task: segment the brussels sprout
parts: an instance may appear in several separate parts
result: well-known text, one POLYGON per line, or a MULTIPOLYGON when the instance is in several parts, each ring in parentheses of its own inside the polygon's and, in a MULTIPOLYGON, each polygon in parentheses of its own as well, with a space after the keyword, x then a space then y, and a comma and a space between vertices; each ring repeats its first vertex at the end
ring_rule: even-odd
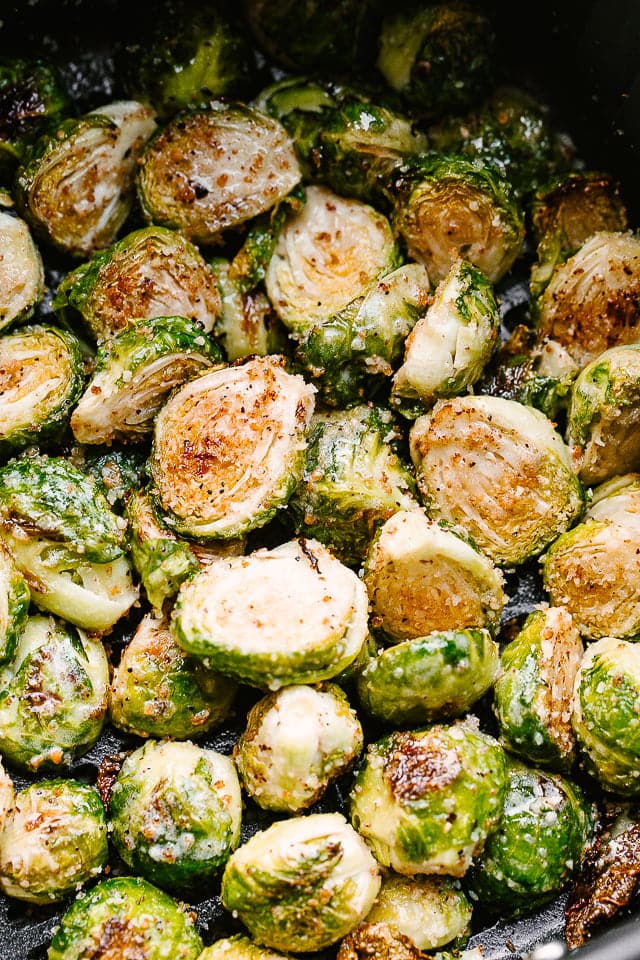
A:
POLYGON ((2 401, 0 416, 0 456, 6 457, 33 444, 42 448, 48 443, 58 441, 68 425, 72 410, 81 394, 84 384, 83 360, 79 341, 73 334, 49 325, 32 325, 0 337, 0 397, 2 401))
POLYGON ((67 274, 57 288, 52 304, 56 316, 63 322, 72 322, 79 315, 90 336, 100 344, 123 330, 132 319, 162 316, 182 316, 198 322, 205 332, 210 332, 220 309, 220 300, 215 277, 197 248, 178 232, 154 225, 131 232, 67 274))
POLYGON ((148 479, 146 472, 147 451, 140 447, 118 448, 114 446, 85 446, 79 445, 71 448, 69 455, 70 462, 88 476, 93 477, 99 489, 113 510, 120 513, 130 498, 148 479))
POLYGON ((542 557, 543 584, 553 605, 566 607, 580 633, 589 640, 610 636, 632 639, 640 635, 640 528, 638 522, 640 507, 640 474, 630 474, 603 484, 594 491, 591 506, 580 523, 557 538, 542 557))
POLYGON ((98 348, 93 372, 71 416, 70 425, 77 442, 88 444, 108 444, 116 440, 133 442, 142 440, 152 432, 154 418, 172 390, 211 368, 218 369, 225 366, 222 351, 216 342, 205 335, 197 322, 181 317, 156 317, 130 321, 130 325, 98 348))
POLYGON ((419 875, 411 877, 390 873, 383 877, 381 886, 376 902, 366 918, 367 923, 387 923, 411 939, 420 950, 432 951, 452 943, 461 944, 469 938, 472 907, 460 885, 459 881, 449 877, 419 875))
POLYGON ((42 257, 26 221, 7 212, 0 210, 0 247, 2 251, 0 262, 0 331, 14 323, 29 319, 43 298, 45 289, 44 272, 42 257))
POLYGON ((406 338, 403 363, 393 377, 390 403, 409 415, 413 404, 420 411, 432 405, 437 399, 463 393, 479 379, 500 338, 500 315, 492 284, 482 271, 466 260, 458 259, 436 289, 432 302, 425 315, 421 317, 406 338))
POLYGON ((231 855, 222 874, 221 895, 223 906, 239 918, 256 940, 277 950, 307 952, 318 951, 335 943, 352 930, 366 915, 372 906, 380 886, 380 876, 377 864, 362 839, 340 813, 328 813, 293 817, 277 822, 255 834, 231 855))
POLYGON ((219 870, 239 843, 242 812, 242 803, 239 780, 231 759, 212 750, 206 750, 189 742, 159 742, 150 740, 130 754, 125 760, 114 782, 109 802, 111 839, 118 853, 129 867, 155 884, 173 889, 194 889, 198 883, 209 881, 219 870))
POLYGON ((11 554, 0 540, 0 664, 10 660, 15 650, 19 638, 27 622, 30 602, 30 591, 24 576, 17 568, 11 554))
POLYGON ((416 730, 395 731, 368 746, 364 763, 357 774, 351 794, 351 822, 366 841, 381 864, 405 875, 424 874, 444 874, 460 878, 468 870, 473 857, 480 853, 490 832, 495 829, 501 815, 506 787, 506 763, 503 749, 494 738, 479 730, 474 717, 448 725, 440 724, 416 730))
POLYGON ((425 637, 404 641, 382 651, 370 660, 356 676, 356 687, 360 704, 367 714, 396 729, 432 721, 464 715, 492 686, 498 674, 500 648, 487 629, 453 630, 434 632, 425 637))
POLYGON ((530 291, 533 298, 538 298, 553 275, 555 266, 565 262, 573 254, 595 233, 605 231, 625 231, 628 227, 627 210, 621 198, 619 185, 609 173, 590 170, 572 170, 560 173, 538 186, 530 200, 532 231, 537 244, 535 260, 531 268, 530 291))
POLYGON ((13 554, 17 566, 27 580, 33 602, 40 608, 92 632, 106 633, 127 613, 138 597, 138 588, 132 583, 130 563, 125 553, 121 519, 115 514, 92 480, 62 457, 33 456, 9 461, 0 471, 0 537, 13 554))
POLYGON ((415 638, 422 638, 431 632, 477 627, 497 628, 506 602, 503 574, 490 559, 455 532, 427 518, 421 509, 397 511, 379 530, 371 543, 364 567, 363 578, 368 591, 376 631, 389 643, 415 638))
POLYGON ((103 727, 107 706, 107 691, 109 680, 109 667, 102 642, 55 618, 36 615, 30 617, 20 637, 11 663, 5 668, 0 696, 0 753, 9 763, 27 772, 60 769, 88 751, 98 739, 103 727))
POLYGON ((419 417, 410 430, 411 455, 416 468, 418 485, 432 517, 461 526, 496 564, 508 567, 515 566, 540 553, 582 514, 585 493, 571 460, 571 452, 550 420, 538 410, 515 401, 487 395, 438 401, 430 414, 419 417))
POLYGON ((595 810, 579 785, 563 775, 529 768, 519 761, 509 758, 507 766, 508 783, 503 810, 497 829, 490 835, 480 856, 465 879, 467 892, 480 909, 494 915, 515 916, 530 913, 537 907, 551 900, 564 888, 575 873, 594 831, 595 810))
POLYGON ((640 469, 640 448, 637 437, 637 431, 640 420, 640 343, 610 348, 585 365, 573 382, 567 414, 566 441, 580 450, 579 475, 586 485, 598 484, 613 477, 640 469))
POLYGON ((281 319, 288 329, 299 335, 338 313, 373 287, 377 280, 392 271, 398 264, 398 253, 390 224, 386 217, 369 205, 357 200, 342 197, 325 187, 313 184, 306 191, 306 202, 302 211, 290 217, 281 231, 266 274, 265 283, 268 296, 281 319))
POLYGON ((214 332, 216 338, 222 346, 229 362, 256 356, 266 356, 270 354, 285 354, 288 349, 287 332, 274 310, 266 294, 261 290, 243 291, 241 282, 234 276, 232 264, 223 258, 214 258, 210 263, 221 297, 221 309, 215 321, 214 332))
POLYGON ((141 148, 156 126, 151 109, 136 101, 115 101, 81 117, 63 120, 53 131, 42 136, 25 162, 18 169, 16 177, 16 201, 19 212, 44 242, 73 257, 88 257, 96 250, 111 245, 130 212, 134 198, 134 175, 141 148))
POLYGON ((193 915, 171 897, 142 878, 136 877, 115 877, 99 883, 74 901, 64 914, 47 953, 47 960, 85 960, 90 954, 118 957, 124 957, 133 950, 146 960, 197 960, 203 948, 203 942, 194 924, 193 915))
POLYGON ((524 216, 513 188, 497 166, 490 161, 479 158, 471 159, 459 154, 440 154, 432 152, 407 161, 395 178, 393 188, 395 203, 393 218, 395 229, 406 246, 409 257, 425 264, 432 283, 437 284, 447 275, 454 262, 460 258, 466 259, 483 271, 492 283, 497 283, 510 269, 522 251, 525 237, 524 216))
POLYGON ((382 407, 362 404, 345 411, 316 411, 312 417, 308 444, 306 465, 302 479, 289 501, 288 510, 293 519, 296 533, 315 538, 326 546, 347 565, 355 566, 363 560, 377 524, 385 520, 398 510, 415 506, 415 483, 409 467, 393 445, 402 437, 392 415, 382 407))
POLYGON ((576 677, 574 690, 572 723, 580 754, 588 769, 605 791, 624 796, 640 796, 640 722, 638 718, 637 705, 640 692, 640 646, 627 640, 609 636, 590 643, 587 647, 576 677))
POLYGON ((444 113, 466 108, 483 95, 489 88, 494 78, 496 41, 494 27, 488 15, 464 0, 447 0, 441 3, 424 4, 389 14, 383 23, 379 35, 378 68, 392 88, 399 92, 412 110, 424 118, 436 118, 444 113))
POLYGON ((294 147, 285 129, 279 122, 260 111, 239 102, 213 102, 209 109, 179 114, 163 126, 151 139, 143 152, 137 175, 137 192, 146 221, 179 230, 195 243, 210 244, 219 242, 225 230, 239 225, 270 209, 299 183, 301 174, 294 147))
POLYGON ((186 655, 172 637, 168 618, 157 619, 148 613, 140 621, 113 672, 109 694, 109 718, 117 728, 140 737, 171 738, 183 740, 199 737, 221 725, 230 715, 238 687, 233 680, 209 670, 195 658, 186 655))
POLYGON ((584 652, 583 643, 569 613, 558 606, 531 612, 516 637, 505 645, 501 653, 500 672, 495 683, 493 705, 498 725, 499 739, 506 748, 530 763, 562 772, 571 769, 575 756, 575 742, 571 726, 571 704, 575 677, 584 652))
POLYGON ((0 760, 0 834, 8 816, 14 805, 15 799, 15 792, 12 778, 5 770, 0 760))
POLYGON ((38 904, 60 901, 100 873, 108 860, 107 826, 105 812, 99 793, 93 786, 71 779, 54 779, 28 785, 16 795, 13 807, 0 835, 0 887, 6 895, 12 898, 38 904))
POLYGON ((205 659, 208 667, 256 687, 274 689, 296 683, 313 683, 335 677, 355 660, 366 640, 368 599, 365 586, 354 571, 344 565, 317 541, 300 538, 272 549, 262 548, 245 557, 231 558, 212 565, 181 586, 173 613, 172 626, 174 635, 183 649, 205 659))
POLYGON ((217 941, 203 951, 198 960, 288 960, 285 956, 256 944, 244 935, 238 934, 217 941))
POLYGON ((176 532, 195 539, 227 539, 240 536, 269 522, 286 503, 302 475, 309 421, 314 407, 314 389, 298 375, 286 372, 282 357, 251 358, 242 364, 207 373, 189 382, 175 392, 156 416, 150 470, 156 490, 157 506, 163 521, 176 532))
POLYGON ((245 729, 234 747, 233 755, 244 789, 262 809, 298 813, 308 808, 325 794, 331 784, 349 770, 362 751, 364 741, 361 724, 342 690, 335 684, 330 683, 317 687, 293 684, 261 698, 248 712, 245 729))
POLYGON ((23 160, 30 146, 46 128, 70 108, 69 97, 56 67, 52 64, 38 58, 29 60, 4 56, 0 60, 0 180, 10 183, 19 161, 23 160))
POLYGON ((360 924, 342 940, 335 960, 366 960, 373 956, 379 960, 423 960, 427 955, 420 950, 412 940, 389 923, 382 921, 369 923, 365 922, 360 924))
POLYGON ((637 306, 640 295, 640 238, 629 231, 605 231, 597 231, 564 263, 557 266, 541 297, 533 305, 534 320, 540 337, 551 337, 564 347, 581 368, 609 348, 635 342, 638 338, 638 315, 637 306))
POLYGON ((321 398, 328 407, 344 407, 370 400, 387 386, 393 371, 400 363, 406 338, 426 308, 430 289, 427 273, 421 264, 411 263, 402 266, 385 275, 362 297, 358 297, 336 315, 318 322, 299 338, 295 351, 295 359, 307 378, 317 387, 321 398))

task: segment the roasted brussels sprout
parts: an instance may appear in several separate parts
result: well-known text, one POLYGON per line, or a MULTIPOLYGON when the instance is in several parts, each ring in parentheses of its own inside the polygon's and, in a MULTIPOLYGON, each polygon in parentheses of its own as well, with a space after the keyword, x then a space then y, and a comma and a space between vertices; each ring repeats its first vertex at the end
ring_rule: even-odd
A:
POLYGON ((140 441, 153 431, 154 417, 173 389, 213 368, 217 369, 226 366, 221 349, 216 342, 206 335, 196 321, 177 316, 134 320, 123 330, 98 348, 93 372, 71 416, 70 425, 76 441, 83 444, 109 444, 116 440, 132 442, 140 441))
POLYGON ((288 511, 293 519, 296 533, 319 540, 347 565, 355 566, 362 563, 377 525, 398 510, 416 507, 415 484, 409 465, 393 445, 402 437, 391 413, 380 406, 361 404, 344 411, 316 411, 311 420, 306 463, 302 479, 288 503, 288 511))
POLYGON ((497 628, 506 600, 503 575, 490 559, 455 532, 429 519, 420 508, 412 510, 399 510, 381 526, 371 543, 364 566, 363 578, 369 594, 375 630, 388 643, 423 637, 432 632, 477 627, 497 628))
POLYGON ((503 749, 494 738, 480 730, 474 717, 469 717, 450 725, 440 724, 415 730, 394 731, 368 746, 365 761, 356 775, 350 798, 350 821, 366 841, 381 864, 403 874, 444 874, 460 878, 467 872, 473 858, 480 853, 490 832, 495 829, 501 815, 506 787, 506 761, 503 749))
POLYGON ((150 467, 158 508, 164 522, 177 533, 196 539, 227 539, 240 536, 269 522, 286 503, 302 475, 309 421, 314 407, 314 389, 299 375, 286 372, 283 357, 270 356, 265 358, 252 358, 241 364, 207 373, 185 384, 165 404, 156 417, 150 467))
POLYGON ((8 897, 37 904, 44 904, 62 900, 101 872, 108 859, 107 826, 104 806, 95 787, 72 779, 54 779, 30 784, 16 794, 14 803, 0 836, 0 888, 8 897))
POLYGON ((0 760, 0 832, 1 832, 9 813, 13 807, 15 799, 15 792, 12 778, 5 770, 0 760))
POLYGON ((417 471, 418 486, 431 516, 457 525, 468 533, 479 547, 499 566, 513 567, 540 553, 573 523, 583 513, 585 492, 575 470, 570 451, 551 421, 538 410, 515 401, 488 395, 437 401, 431 413, 417 418, 410 431, 411 455, 417 471))
POLYGON ((255 943, 248 937, 242 934, 238 934, 217 941, 203 951, 198 960, 288 960, 285 956, 255 943))
POLYGON ((228 362, 273 354, 285 355, 288 350, 288 337, 287 332, 262 288, 243 291, 242 285, 234 275, 232 263, 218 256, 211 261, 211 268, 216 280, 221 299, 221 308, 214 324, 214 335, 222 347, 228 362))
POLYGON ((540 297, 533 305, 534 319, 539 336, 552 338, 565 347, 580 368, 609 348, 638 341, 638 304, 640 297, 640 238, 629 231, 602 230, 595 233, 563 264, 558 265, 540 297))
POLYGON ((71 257, 85 257, 113 243, 132 208, 134 197, 134 174, 142 146, 156 127, 152 109, 136 101, 115 101, 81 117, 63 120, 54 131, 43 135, 18 170, 16 177, 16 203, 19 211, 40 239, 71 257))
POLYGON ((99 251, 87 262, 68 272, 57 288, 51 307, 62 322, 71 323, 79 316, 92 339, 101 344, 123 330, 132 319, 162 316, 182 316, 198 322, 205 332, 210 332, 220 309, 220 298, 215 278, 199 250, 178 232, 154 225, 131 232, 104 250, 99 251))
POLYGON ((500 314, 492 283, 482 271, 466 260, 458 259, 438 286, 425 315, 420 317, 405 340, 403 363, 393 377, 390 403, 409 416, 414 408, 418 415, 440 398, 454 396, 465 392, 478 381, 500 338, 500 314))
POLYGON ((182 649, 205 659, 208 667, 256 687, 274 689, 296 683, 314 683, 335 677, 355 660, 366 640, 368 599, 365 586, 354 571, 343 564, 317 541, 300 538, 271 549, 260 548, 246 557, 230 558, 212 565, 182 585, 173 611, 172 630, 182 649))
POLYGON ((437 118, 444 113, 466 108, 483 96, 488 90, 494 78, 496 42, 494 26, 486 13, 464 0, 446 0, 440 3, 419 4, 387 15, 380 29, 377 67, 393 89, 399 92, 412 111, 427 119, 437 118))
POLYGON ((464 258, 482 270, 492 283, 497 283, 511 268, 522 252, 525 236, 524 215, 513 188, 497 166, 490 161, 479 158, 471 159, 459 154, 441 154, 433 151, 414 159, 410 158, 393 178, 392 191, 394 199, 393 223, 411 258, 424 263, 432 283, 437 284, 445 277, 457 259, 464 258))
POLYGON ((492 686, 498 674, 500 648, 487 629, 451 629, 395 644, 372 657, 356 675, 355 679, 359 702, 367 714, 396 729, 464 715, 492 686))
POLYGON ((11 460, 0 469, 0 537, 12 553, 30 588, 32 601, 40 608, 92 632, 106 633, 127 613, 138 597, 138 590, 132 581, 130 564, 125 552, 122 520, 113 512, 93 481, 63 457, 42 455, 11 460))
POLYGON ((30 591, 24 576, 17 568, 11 554, 0 540, 0 664, 10 660, 15 650, 19 638, 27 622, 30 602, 30 591))
POLYGON ((203 948, 203 943, 194 923, 193 915, 170 896, 142 878, 136 877, 115 877, 99 883, 74 901, 64 914, 47 953, 47 960, 83 960, 93 952, 101 951, 105 956, 122 957, 133 950, 146 960, 198 960, 203 948))
POLYGON ((43 260, 41 254, 32 236, 30 228, 25 220, 5 211, 0 211, 0 247, 2 251, 2 258, 0 262, 0 331, 15 323, 29 319, 43 298, 45 289, 43 260))
POLYGON ((232 759, 212 750, 206 750, 189 742, 161 742, 150 740, 126 757, 113 785, 109 802, 109 816, 112 842, 125 863, 137 873, 159 886, 174 889, 194 889, 197 884, 208 881, 218 872, 240 841, 242 806, 240 784, 232 759))
POLYGON ((167 123, 151 138, 142 155, 137 175, 137 190, 143 213, 148 222, 179 230, 195 243, 212 244, 219 242, 225 230, 239 225, 270 209, 299 183, 301 174, 294 147, 285 129, 277 120, 243 103, 216 101, 206 110, 181 113, 167 123))
POLYGON ((561 891, 576 872, 593 834, 595 822, 595 810, 578 783, 558 773, 545 772, 525 766, 519 761, 509 758, 507 766, 508 783, 503 810, 497 829, 490 835, 481 854, 464 881, 465 888, 474 903, 490 914, 513 917, 524 914, 549 901, 561 891))
POLYGON ((380 886, 380 876, 377 864, 360 836, 338 812, 293 817, 277 822, 255 834, 231 855, 222 874, 221 896, 224 907, 238 917, 257 941, 276 950, 307 952, 318 951, 335 943, 352 930, 366 915, 372 906, 380 886))
POLYGON ((339 949, 336 955, 336 960, 366 960, 371 957, 375 957, 379 960, 423 960, 427 955, 422 952, 411 939, 388 923, 383 921, 369 923, 365 921, 360 924, 341 941, 339 949))
POLYGON ((505 645, 501 654, 500 671, 494 686, 493 707, 497 719, 499 738, 505 747, 529 763, 563 772, 571 769, 575 758, 575 742, 571 725, 571 707, 575 677, 584 652, 583 643, 569 613, 561 607, 551 607, 531 612, 515 638, 505 645))
POLYGON ((284 324, 297 335, 307 332, 315 325, 331 318, 373 287, 377 280, 392 271, 398 264, 398 254, 390 223, 385 216, 371 206, 360 201, 342 197, 325 187, 313 184, 306 191, 306 201, 301 211, 289 217, 280 233, 265 278, 267 294, 284 324))
POLYGON ((632 639, 640 635, 640 531, 637 520, 640 509, 640 474, 629 474, 602 484, 593 491, 591 504, 582 521, 558 537, 541 558, 543 585, 553 605, 566 607, 581 635, 589 640, 610 636, 632 639))
POLYGON ((109 718, 117 728, 140 737, 169 738, 184 740, 199 737, 222 724, 230 716, 237 690, 236 682, 208 669, 196 659, 185 654, 172 637, 168 617, 158 619, 147 613, 139 623, 113 671, 109 694, 109 718))
POLYGON ((383 876, 381 887, 375 903, 366 919, 367 923, 386 923, 406 936, 421 950, 434 951, 447 945, 460 946, 469 938, 472 907, 458 880, 445 876, 432 876, 420 875, 409 877, 389 872, 383 876))
POLYGON ((10 184, 18 164, 24 158, 31 144, 70 107, 70 98, 58 69, 52 64, 41 58, 25 59, 3 56, 0 60, 0 182, 10 184))
POLYGON ((636 709, 640 688, 640 647, 627 640, 609 636, 588 644, 577 674, 574 689, 572 723, 580 754, 588 770, 607 792, 623 796, 640 796, 640 723, 636 709))
POLYGON ((115 446, 88 446, 78 445, 72 447, 69 454, 70 462, 88 476, 93 477, 99 489, 113 510, 119 514, 123 511, 131 496, 147 482, 146 465, 148 452, 142 446, 119 447, 115 446))
POLYGON ((261 808, 295 814, 307 809, 325 794, 329 786, 349 769, 360 755, 364 743, 362 726, 341 688, 332 682, 318 687, 295 684, 266 695, 249 710, 245 728, 234 748, 233 755, 244 789, 261 808))
POLYGON ((2 403, 0 418, 0 456, 6 457, 33 444, 43 449, 49 444, 60 440, 69 423, 72 411, 82 392, 85 380, 81 347, 77 338, 70 332, 46 324, 28 326, 7 334, 0 336, 0 396, 2 403))
POLYGON ((106 716, 109 669, 103 643, 54 617, 31 616, 20 636, 12 661, 5 667, 0 695, 0 753, 7 762, 26 772, 55 770, 68 765, 91 748, 100 736, 106 716))

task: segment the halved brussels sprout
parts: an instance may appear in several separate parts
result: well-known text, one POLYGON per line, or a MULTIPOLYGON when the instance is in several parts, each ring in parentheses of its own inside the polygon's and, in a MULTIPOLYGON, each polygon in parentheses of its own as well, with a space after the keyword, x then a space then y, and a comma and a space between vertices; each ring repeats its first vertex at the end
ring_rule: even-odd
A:
POLYGON ((314 404, 314 390, 300 375, 287 373, 282 357, 270 356, 265 358, 252 358, 242 364, 207 373, 189 382, 172 395, 156 417, 150 467, 159 511, 164 522, 178 533, 197 539, 227 539, 240 536, 269 522, 288 501, 303 472, 308 427, 314 404))
POLYGON ((590 643, 587 647, 576 677, 574 689, 572 723, 580 754, 590 772, 605 791, 622 796, 640 796, 640 722, 637 705, 640 694, 640 646, 633 642, 609 636, 590 643))
POLYGON ((38 904, 60 901, 100 874, 108 859, 107 823, 104 806, 95 787, 72 779, 55 779, 30 784, 16 794, 14 804, 0 835, 0 889, 11 898, 38 904))
POLYGON ((0 471, 0 538, 10 550, 31 591, 31 598, 38 607, 92 632, 106 633, 127 613, 138 597, 138 590, 132 581, 130 564, 125 552, 122 520, 110 508, 94 481, 62 457, 33 456, 9 461, 0 471))
POLYGON ((476 396, 437 401, 430 414, 417 418, 410 431, 411 454, 417 473, 418 486, 431 516, 457 525, 471 536, 480 549, 500 566, 513 567, 540 553, 583 513, 585 492, 576 472, 569 448, 548 418, 536 409, 502 397, 476 396))
POLYGON ((266 356, 270 354, 285 354, 288 348, 287 333, 266 295, 262 290, 243 291, 241 282, 234 277, 232 264, 223 258, 214 258, 210 263, 221 297, 221 308, 214 325, 214 335, 222 346, 229 362, 254 356, 266 356))
POLYGON ((294 147, 285 128, 274 118, 243 103, 216 101, 208 109, 178 114, 153 136, 143 152, 137 175, 137 192, 146 221, 179 230, 195 243, 210 244, 219 242, 225 230, 239 225, 270 209, 299 183, 301 174, 294 147))
POLYGON ((46 324, 25 327, 0 337, 0 456, 5 457, 32 444, 43 448, 46 444, 59 440, 68 425, 73 408, 81 394, 85 381, 81 348, 78 339, 71 333, 46 324))
POLYGON ((172 889, 194 889, 198 884, 208 882, 217 874, 239 842, 242 814, 241 788, 232 759, 212 750, 206 750, 189 742, 160 742, 150 740, 127 756, 114 782, 109 801, 110 836, 117 851, 127 865, 153 883, 172 889))
POLYGON ((492 284, 482 271, 466 260, 459 258, 439 285, 425 315, 421 316, 405 340, 403 363, 393 377, 390 404, 407 414, 415 406, 420 412, 440 398, 463 393, 479 379, 500 338, 500 315, 492 284))
POLYGON ((534 304, 534 317, 539 336, 552 338, 565 347, 577 364, 582 367, 611 347, 637 342, 639 336, 637 303, 640 297, 640 237, 629 231, 602 230, 595 233, 564 263, 557 266, 541 297, 534 304))
POLYGON ((41 254, 32 236, 31 231, 26 221, 8 212, 0 211, 0 247, 2 251, 0 262, 0 331, 14 323, 29 319, 43 298, 45 289, 44 268, 41 254))
POLYGON ((307 332, 315 325, 332 317, 371 289, 378 279, 391 272, 398 264, 398 253, 390 223, 384 215, 369 205, 357 200, 345 198, 322 186, 314 185, 307 188, 305 205, 300 212, 289 217, 280 234, 266 273, 265 283, 268 296, 284 324, 297 335, 307 332))
POLYGON ((27 772, 60 769, 88 751, 100 737, 106 715, 109 668, 104 647, 100 640, 86 635, 71 625, 57 619, 38 615, 30 617, 19 639, 12 661, 5 667, 0 695, 0 753, 9 763, 27 772))
POLYGON ((463 884, 476 907, 492 916, 511 917, 526 914, 554 898, 577 872, 580 862, 593 835, 595 824, 595 809, 578 783, 563 775, 530 768, 511 758, 507 765, 508 784, 502 814, 497 828, 487 840, 483 850, 463 884))
POLYGON ((361 723, 341 688, 331 682, 317 687, 295 684, 266 695, 248 711, 245 729, 233 749, 233 755, 244 789, 262 809, 298 813, 310 807, 325 794, 330 785, 350 769, 362 751, 364 741, 361 723))
POLYGON ((0 665, 10 659, 13 655, 19 638, 27 622, 30 602, 30 591, 25 578, 17 568, 11 554, 0 540, 0 665))
MULTIPOLYGON (((382 921, 369 923, 365 921, 360 924, 342 940, 335 960, 366 960, 372 956, 379 960, 424 960, 426 954, 421 951, 412 940, 389 923, 382 921)), ((439 954, 446 958, 447 954, 439 954)))
POLYGON ((238 917, 257 941, 277 950, 307 952, 321 950, 335 943, 352 930, 367 914, 374 902, 380 886, 380 876, 377 864, 360 836, 339 812, 293 817, 279 821, 256 833, 230 856, 222 875, 221 896, 224 907, 238 917))
POLYGON ((455 630, 451 629, 395 644, 371 658, 355 678, 358 699, 365 712, 395 729, 464 715, 492 686, 498 674, 500 648, 487 629, 455 630))
POLYGON ((230 558, 212 565, 181 586, 173 613, 172 630, 182 648, 204 659, 210 668, 254 686, 273 690, 296 683, 313 683, 333 678, 355 660, 366 640, 368 600, 365 586, 354 571, 344 565, 317 541, 300 538, 271 549, 261 548, 246 557, 230 558))
POLYGON ((470 717, 449 725, 440 724, 416 730, 395 731, 368 746, 365 761, 357 773, 350 797, 350 821, 364 838, 379 862, 401 874, 444 874, 460 878, 467 872, 473 858, 480 853, 490 832, 495 829, 501 815, 507 782, 505 753, 499 743, 478 728, 476 718, 470 717))
POLYGON ((132 442, 143 440, 152 431, 154 418, 171 391, 211 368, 216 369, 226 366, 221 349, 216 342, 206 335, 196 321, 181 317, 156 317, 130 321, 128 327, 98 347, 93 372, 71 416, 70 425, 77 442, 88 444, 109 444, 116 440, 132 442))
POLYGON ((510 269, 522 251, 525 237, 524 216, 511 184, 491 161, 467 158, 459 154, 440 154, 433 152, 407 162, 396 176, 393 191, 395 197, 394 226, 406 246, 409 257, 425 264, 432 283, 437 284, 447 275, 454 262, 460 258, 466 259, 483 271, 492 283, 497 283, 510 269))
POLYGON ((172 637, 168 618, 157 619, 149 613, 142 618, 114 669, 109 692, 109 718, 117 728, 140 737, 171 738, 183 740, 199 737, 221 725, 231 713, 237 690, 236 682, 208 669, 196 659, 185 654, 172 637))
POLYGON ((575 677, 584 652, 583 644, 570 613, 559 607, 549 607, 529 614, 516 637, 505 645, 501 654, 500 671, 494 686, 493 709, 497 719, 499 738, 506 748, 531 764, 562 771, 571 770, 575 756, 575 741, 571 726, 571 707, 575 677))
POLYGON ((494 79, 496 41, 495 30, 489 15, 463 0, 446 0, 440 3, 421 4, 399 12, 388 13, 379 33, 378 69, 392 88, 399 92, 412 111, 422 117, 435 118, 444 113, 466 108, 484 95, 494 79))
POLYGON ((416 506, 415 485, 412 472, 395 447, 393 442, 401 439, 400 431, 391 413, 380 406, 360 404, 346 411, 316 411, 311 420, 306 463, 304 473, 288 504, 288 510, 293 520, 296 533, 319 540, 347 565, 355 566, 363 560, 377 525, 399 510, 416 506))
POLYGON ((58 286, 52 304, 53 311, 61 321, 72 322, 79 315, 91 336, 100 344, 124 329, 132 319, 162 316, 182 316, 197 322, 205 332, 210 332, 220 309, 220 298, 215 277, 199 250, 179 232, 153 225, 131 232, 104 250, 97 251, 89 261, 68 272, 58 286))
POLYGON ((16 203, 21 214, 43 241, 74 257, 85 257, 111 244, 131 211, 134 198, 134 175, 142 147, 156 127, 152 109, 136 101, 115 101, 81 117, 63 120, 54 131, 43 135, 29 155, 28 160, 18 168, 16 179, 16 203))
POLYGON ((74 900, 63 916, 48 950, 47 960, 85 960, 91 954, 116 957, 124 957, 132 951, 147 960, 198 960, 203 948, 203 942, 195 926, 193 914, 171 897, 142 878, 136 877, 115 877, 101 882, 74 900))
POLYGON ((57 67, 41 58, 28 59, 3 56, 0 61, 0 181, 11 183, 18 162, 24 159, 29 147, 48 126, 59 118, 70 106, 69 96, 57 67))
POLYGON ((420 875, 409 877, 391 872, 383 876, 381 887, 375 903, 366 919, 367 923, 386 923, 411 939, 420 950, 433 951, 450 944, 459 947, 469 938, 472 913, 472 906, 461 888, 459 881, 449 877, 420 875))
POLYGON ((399 510, 381 526, 371 543, 364 566, 363 577, 370 599, 374 627, 387 643, 396 643, 401 640, 424 637, 432 632, 477 627, 497 628, 506 602, 503 574, 489 558, 455 532, 429 519, 420 508, 412 510, 399 510))
POLYGON ((285 956, 255 943, 248 937, 242 934, 238 934, 217 941, 203 951, 197 960, 288 960, 285 956))
POLYGON ((640 343, 609 348, 583 367, 572 385, 566 423, 566 441, 580 450, 579 475, 585 484, 592 485, 640 469, 640 446, 638 442, 638 428, 640 424, 640 343))

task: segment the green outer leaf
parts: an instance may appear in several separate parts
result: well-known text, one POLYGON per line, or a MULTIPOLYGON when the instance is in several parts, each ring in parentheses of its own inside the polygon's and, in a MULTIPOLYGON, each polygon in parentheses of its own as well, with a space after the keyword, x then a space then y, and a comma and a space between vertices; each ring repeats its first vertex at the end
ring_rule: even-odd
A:
POLYGON ((26 579, 18 569, 11 554, 0 540, 0 588, 6 597, 6 619, 0 617, 0 664, 10 660, 14 653, 16 646, 28 620, 30 601, 30 592, 26 579))

